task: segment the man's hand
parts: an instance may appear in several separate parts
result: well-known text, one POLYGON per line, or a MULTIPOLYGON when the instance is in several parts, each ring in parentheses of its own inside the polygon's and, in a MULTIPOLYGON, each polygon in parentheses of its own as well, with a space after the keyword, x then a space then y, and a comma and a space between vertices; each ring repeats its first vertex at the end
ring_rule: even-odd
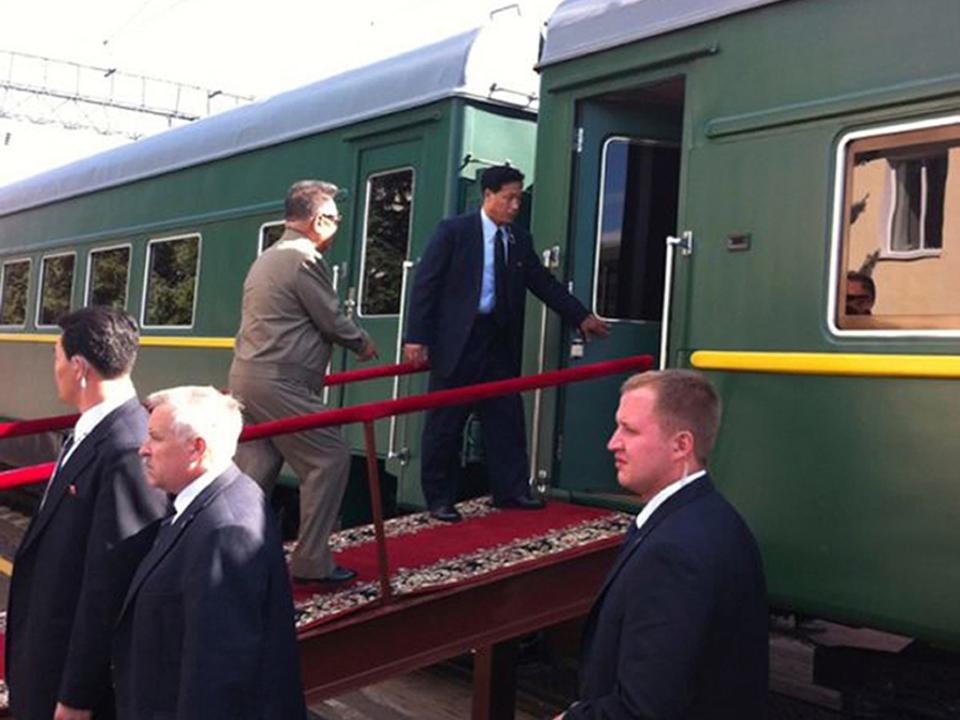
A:
POLYGON ((565 713, 562 713, 557 715, 552 719, 555 720, 563 720, 565 716, 565 713))
POLYGON ((372 339, 368 339, 366 343, 360 351, 357 356, 358 361, 363 362, 379 358, 379 355, 374 342, 372 339))
POLYGON ((585 341, 589 341, 593 337, 597 337, 602 338, 606 337, 609 333, 610 328, 608 323, 602 320, 595 315, 591 313, 582 321, 579 327, 585 341))
POLYGON ((403 348, 403 355, 405 362, 417 365, 425 365, 428 361, 428 349, 426 345, 411 343, 406 343, 403 348))
POLYGON ((92 711, 88 710, 72 708, 62 703, 57 703, 54 715, 52 720, 91 720, 92 716, 92 711))

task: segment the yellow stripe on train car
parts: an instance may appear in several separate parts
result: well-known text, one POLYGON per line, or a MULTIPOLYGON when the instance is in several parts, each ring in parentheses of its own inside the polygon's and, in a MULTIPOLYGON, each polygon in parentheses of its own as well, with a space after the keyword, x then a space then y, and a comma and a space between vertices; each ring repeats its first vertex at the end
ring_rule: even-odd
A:
MULTIPOLYGON (((233 349, 235 342, 235 337, 205 337, 183 336, 159 336, 149 335, 140 337, 140 345, 146 347, 199 348, 224 349, 233 349)), ((60 334, 14 333, 0 333, 0 342, 27 343, 43 343, 54 344, 60 334)))
POLYGON ((691 363, 696 369, 762 373, 849 376, 919 378, 960 378, 960 356, 950 355, 853 354, 849 353, 750 352, 699 350, 692 354, 691 363))

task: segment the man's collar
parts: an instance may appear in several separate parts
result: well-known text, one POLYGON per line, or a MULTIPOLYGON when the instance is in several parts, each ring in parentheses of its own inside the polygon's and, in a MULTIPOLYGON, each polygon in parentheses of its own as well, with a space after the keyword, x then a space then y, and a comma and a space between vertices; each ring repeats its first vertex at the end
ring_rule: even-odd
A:
POLYGON ((691 483, 706 475, 706 469, 701 469, 692 473, 685 475, 672 483, 663 488, 656 494, 649 501, 638 514, 636 518, 636 526, 639 530, 643 525, 657 509, 672 496, 691 483))
POLYGON ((174 522, 176 522, 191 503, 205 489, 210 485, 229 468, 230 462, 215 465, 207 470, 184 488, 176 496, 173 501, 175 513, 174 522))
POLYGON ((74 428, 74 440, 75 444, 91 433, 100 422, 114 410, 137 396, 132 386, 128 391, 119 392, 90 407, 81 414, 74 428))

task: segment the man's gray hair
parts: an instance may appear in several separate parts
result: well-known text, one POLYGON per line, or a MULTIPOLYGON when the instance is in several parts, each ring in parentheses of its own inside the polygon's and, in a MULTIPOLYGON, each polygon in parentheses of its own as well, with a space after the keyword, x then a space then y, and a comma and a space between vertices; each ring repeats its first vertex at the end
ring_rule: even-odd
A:
POLYGON ((147 405, 152 410, 164 405, 170 408, 173 421, 172 430, 177 437, 185 441, 198 437, 204 438, 208 449, 208 457, 210 465, 228 462, 234 457, 242 427, 241 404, 237 399, 210 386, 180 386, 155 392, 147 398, 147 405))
POLYGON ((298 221, 311 220, 316 214, 321 204, 329 199, 335 199, 339 189, 335 184, 320 180, 302 180, 294 183, 288 190, 285 201, 285 220, 290 221, 298 221))

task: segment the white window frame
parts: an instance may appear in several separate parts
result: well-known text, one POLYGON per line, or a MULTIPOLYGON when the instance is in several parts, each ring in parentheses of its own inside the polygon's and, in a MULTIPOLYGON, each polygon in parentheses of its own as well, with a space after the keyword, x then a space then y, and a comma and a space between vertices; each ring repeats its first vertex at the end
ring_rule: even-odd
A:
POLYGON ((32 272, 32 257, 20 257, 3 260, 0 266, 0 303, 2 303, 2 294, 6 281, 6 271, 7 265, 26 262, 28 266, 27 271, 28 284, 25 296, 26 300, 26 305, 24 309, 24 323, 19 325, 11 324, 0 324, 0 328, 9 329, 24 329, 27 327, 28 319, 30 281, 32 272))
POLYGON ((285 220, 281 219, 276 221, 269 221, 261 224, 258 230, 256 242, 257 244, 257 251, 256 256, 258 257, 263 254, 264 251, 262 247, 263 235, 265 229, 270 227, 281 226, 285 226, 285 220))
POLYGON ((835 156, 835 172, 832 225, 829 259, 829 273, 827 285, 826 326, 831 335, 838 338, 960 338, 960 329, 879 329, 875 328, 863 329, 839 328, 836 322, 840 281, 840 254, 844 232, 845 213, 846 159, 848 146, 854 141, 869 137, 955 125, 960 125, 960 115, 952 115, 923 120, 890 124, 849 132, 841 136, 837 144, 835 156))
POLYGON ((44 265, 47 260, 61 257, 74 256, 74 262, 73 272, 71 278, 68 306, 72 311, 72 305, 73 295, 76 285, 77 251, 62 251, 43 255, 40 259, 40 266, 38 278, 38 282, 37 299, 35 311, 35 327, 39 329, 42 328, 57 328, 56 322, 53 323, 41 324, 40 318, 43 307, 44 275, 44 265))
POLYGON ((143 287, 141 296, 140 323, 142 329, 163 330, 190 330, 194 328, 196 321, 202 263, 203 259, 202 250, 202 233, 184 233, 184 234, 148 239, 144 261, 143 287), (146 299, 148 294, 150 274, 151 247, 156 244, 186 239, 197 238, 197 261, 194 285, 194 296, 191 311, 191 323, 187 325, 146 325, 146 299))
POLYGON ((363 303, 365 288, 365 272, 370 196, 370 184, 373 178, 409 170, 412 174, 410 213, 408 232, 408 241, 407 250, 404 260, 408 260, 413 236, 413 228, 416 197, 416 182, 417 171, 413 165, 405 165, 370 173, 366 178, 364 211, 363 220, 363 231, 361 237, 361 261, 358 282, 357 302, 356 311, 359 318, 386 318, 399 317, 402 308, 396 313, 372 314, 363 314, 363 303))
POLYGON ((605 140, 601 149, 601 163, 598 188, 598 196, 594 256, 593 285, 591 293, 591 311, 605 322, 614 323, 643 325, 653 323, 659 323, 659 320, 647 320, 627 318, 608 317, 600 314, 598 310, 599 294, 600 259, 603 225, 604 201, 605 197, 604 188, 607 166, 607 151, 610 144, 616 141, 625 142, 629 145, 638 145, 652 147, 679 148, 679 143, 668 141, 662 141, 619 135, 612 135, 605 140))
POLYGON ((130 279, 133 261, 133 248, 131 243, 119 243, 90 249, 88 253, 87 262, 84 292, 84 306, 89 306, 91 302, 93 257, 95 254, 125 248, 129 250, 124 297, 123 310, 127 309, 129 302, 130 279))
POLYGON ((897 202, 897 196, 898 187, 895 167, 889 166, 887 170, 884 202, 886 218, 882 232, 879 257, 883 259, 909 260, 928 257, 937 257, 941 255, 943 248, 927 248, 925 235, 927 202, 927 176, 926 167, 922 167, 921 182, 921 208, 919 225, 920 239, 920 248, 913 250, 897 250, 892 247, 894 232, 894 219, 897 202))

